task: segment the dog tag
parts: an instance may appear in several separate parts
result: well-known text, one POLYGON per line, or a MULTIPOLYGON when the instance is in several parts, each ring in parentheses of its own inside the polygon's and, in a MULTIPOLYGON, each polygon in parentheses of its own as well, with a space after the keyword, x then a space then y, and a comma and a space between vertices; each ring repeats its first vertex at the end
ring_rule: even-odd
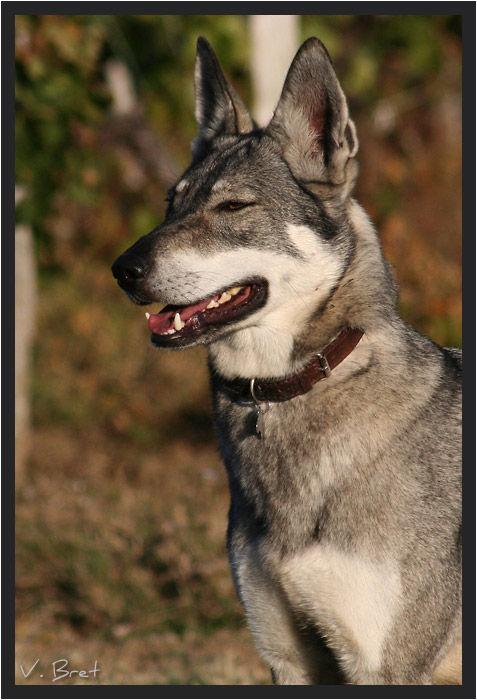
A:
POLYGON ((264 438, 265 431, 265 427, 263 415, 270 409, 270 402, 267 402, 262 405, 256 395, 254 391, 255 379, 252 379, 250 385, 250 392, 253 400, 255 404, 256 418, 256 435, 260 438, 264 438))
POLYGON ((257 406, 256 425, 256 433, 258 437, 263 438, 264 438, 265 434, 265 430, 264 413, 259 406, 257 406))

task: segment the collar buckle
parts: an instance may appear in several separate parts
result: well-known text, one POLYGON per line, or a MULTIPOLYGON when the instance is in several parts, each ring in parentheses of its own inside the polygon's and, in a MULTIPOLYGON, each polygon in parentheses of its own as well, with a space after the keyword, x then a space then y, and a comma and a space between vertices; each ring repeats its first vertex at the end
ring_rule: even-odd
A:
POLYGON ((324 372, 325 376, 325 378, 327 378, 331 376, 331 369, 328 363, 328 361, 326 357, 323 353, 317 353, 316 356, 320 364, 320 369, 324 372))

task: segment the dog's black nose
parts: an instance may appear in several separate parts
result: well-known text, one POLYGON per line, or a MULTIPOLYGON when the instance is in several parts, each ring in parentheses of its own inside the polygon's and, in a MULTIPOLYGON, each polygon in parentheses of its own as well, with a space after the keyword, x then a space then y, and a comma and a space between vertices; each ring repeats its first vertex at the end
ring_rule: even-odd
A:
POLYGON ((114 277, 116 278, 121 287, 127 288, 145 277, 147 270, 147 266, 144 259, 134 254, 124 253, 114 262, 111 269, 114 277))

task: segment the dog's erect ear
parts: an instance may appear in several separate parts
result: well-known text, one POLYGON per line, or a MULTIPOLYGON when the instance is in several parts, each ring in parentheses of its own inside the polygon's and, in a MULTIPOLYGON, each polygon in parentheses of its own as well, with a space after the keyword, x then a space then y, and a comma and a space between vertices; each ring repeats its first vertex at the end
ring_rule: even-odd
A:
POLYGON ((199 127, 199 134, 193 145, 193 151, 200 149, 218 135, 236 135, 251 132, 254 127, 253 121, 239 96, 226 78, 214 53, 208 41, 203 37, 199 37, 197 44, 197 51, 194 80, 195 88, 195 114, 199 127))
POLYGON ((355 126, 349 118, 347 102, 336 75, 326 48, 317 38, 310 38, 301 47, 292 63, 285 81, 280 99, 271 121, 266 131, 281 144, 284 157, 296 177, 304 183, 326 183, 337 185, 354 181, 357 171, 357 164, 352 160, 358 149, 358 144, 355 126))

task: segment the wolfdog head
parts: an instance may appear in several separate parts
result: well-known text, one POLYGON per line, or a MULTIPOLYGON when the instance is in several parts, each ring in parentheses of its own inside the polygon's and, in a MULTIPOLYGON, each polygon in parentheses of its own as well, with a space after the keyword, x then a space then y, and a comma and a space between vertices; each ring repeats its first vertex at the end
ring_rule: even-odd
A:
POLYGON ((241 99, 225 77, 207 40, 199 37, 195 73, 196 110, 199 132, 192 146, 192 164, 167 195, 168 206, 164 222, 121 255, 113 266, 114 277, 136 304, 167 304, 160 312, 150 315, 148 321, 153 343, 159 347, 184 348, 198 344, 225 343, 254 348, 254 354, 264 353, 272 342, 275 355, 288 358, 308 323, 327 306, 355 254, 355 237, 349 213, 350 193, 357 174, 356 154, 358 147, 355 127, 349 116, 346 100, 324 45, 314 37, 303 43, 290 68, 277 106, 269 125, 261 130, 251 119, 241 99))

